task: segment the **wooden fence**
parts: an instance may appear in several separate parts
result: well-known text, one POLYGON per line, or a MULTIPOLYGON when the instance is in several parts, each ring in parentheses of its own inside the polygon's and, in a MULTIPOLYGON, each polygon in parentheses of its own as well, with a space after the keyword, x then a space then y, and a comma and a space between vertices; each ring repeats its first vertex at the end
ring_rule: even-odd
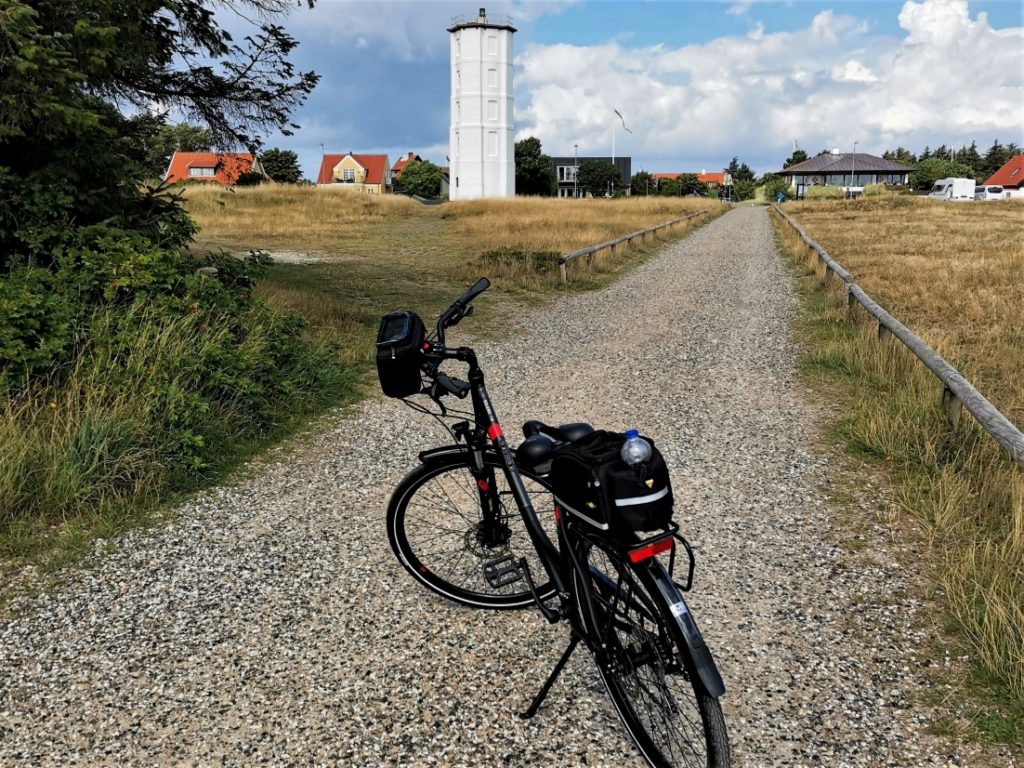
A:
POLYGON ((903 324, 872 299, 854 280, 853 276, 839 265, 822 247, 809 238, 804 230, 776 205, 771 208, 792 227, 806 245, 818 255, 819 261, 825 266, 825 281, 828 286, 836 278, 843 282, 848 304, 851 308, 857 304, 878 321, 878 338, 885 342, 895 335, 942 383, 941 405, 952 424, 958 423, 961 408, 965 408, 976 420, 1013 458, 1020 467, 1024 469, 1024 434, 986 399, 964 376, 903 324))
POLYGON ((649 234, 654 235, 660 230, 706 213, 711 209, 706 209, 684 216, 607 241, 599 244, 574 251, 560 257, 558 261, 561 281, 567 283, 567 263, 585 255, 591 262, 596 252, 608 248, 614 256, 617 246, 625 243, 627 247, 632 244, 633 239, 640 237, 642 241, 649 234))

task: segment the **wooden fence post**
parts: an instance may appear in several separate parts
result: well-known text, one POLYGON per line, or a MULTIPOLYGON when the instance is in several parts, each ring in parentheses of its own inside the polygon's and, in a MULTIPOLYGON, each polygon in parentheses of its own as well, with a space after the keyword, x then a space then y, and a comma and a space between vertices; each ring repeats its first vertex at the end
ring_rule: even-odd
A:
POLYGON ((562 284, 567 283, 567 268, 565 262, 561 262, 559 265, 559 270, 562 284))
POLYGON ((887 343, 891 342, 892 338, 892 334, 891 330, 880 322, 878 324, 877 336, 880 342, 887 343))
POLYGON ((941 404, 949 421, 954 427, 958 425, 962 407, 962 403, 952 390, 948 386, 944 385, 941 400, 941 404))

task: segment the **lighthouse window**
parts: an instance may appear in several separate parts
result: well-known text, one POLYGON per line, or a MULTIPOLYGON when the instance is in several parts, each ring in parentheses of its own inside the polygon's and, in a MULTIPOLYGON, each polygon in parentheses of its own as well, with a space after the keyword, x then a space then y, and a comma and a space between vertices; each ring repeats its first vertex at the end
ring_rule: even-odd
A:
POLYGON ((488 69, 487 74, 487 86, 490 88, 497 88, 497 69, 488 69))
POLYGON ((497 55, 497 39, 495 35, 490 35, 487 39, 487 51, 488 55, 495 56, 497 55))
POLYGON ((487 103, 487 115, 489 121, 497 121, 498 115, 497 101, 493 100, 489 100, 487 103))

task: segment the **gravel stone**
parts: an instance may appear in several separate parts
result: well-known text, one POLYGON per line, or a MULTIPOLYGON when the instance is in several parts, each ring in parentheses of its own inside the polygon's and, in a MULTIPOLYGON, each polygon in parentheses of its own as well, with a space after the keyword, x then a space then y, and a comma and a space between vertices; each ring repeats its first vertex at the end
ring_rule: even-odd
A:
MULTIPOLYGON (((585 653, 576 654, 535 719, 518 719, 565 646, 566 627, 549 627, 535 611, 492 613, 458 608, 420 589, 401 571, 387 544, 383 515, 391 491, 422 451, 446 438, 436 425, 392 401, 374 400, 331 417, 295 449, 274 451, 238 484, 211 490, 180 506, 174 521, 157 531, 135 531, 57 591, 20 600, 0 631, 0 766, 632 766, 640 764, 585 653)), ((913 698, 924 684, 916 649, 926 640, 914 619, 923 607, 907 587, 920 565, 876 523, 860 533, 870 557, 843 547, 828 498, 830 462, 816 441, 817 414, 797 382, 789 323, 793 294, 764 209, 738 208, 674 244, 605 290, 566 297, 522 316, 503 340, 476 344, 496 404, 510 437, 528 417, 555 423, 582 420, 610 429, 636 428, 655 437, 674 473, 679 519, 699 558, 691 604, 727 683, 724 706, 737 766, 948 766, 1012 764, 980 762, 973 748, 927 734, 929 715, 913 698)), ((465 344, 471 320, 448 340, 465 344)))

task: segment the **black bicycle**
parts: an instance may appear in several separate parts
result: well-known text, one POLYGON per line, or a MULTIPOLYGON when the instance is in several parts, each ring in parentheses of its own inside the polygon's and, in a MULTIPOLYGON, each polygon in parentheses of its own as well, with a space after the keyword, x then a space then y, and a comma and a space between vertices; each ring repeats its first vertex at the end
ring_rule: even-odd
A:
POLYGON ((506 609, 536 606, 550 623, 566 622, 571 632, 568 647, 522 717, 532 718, 580 641, 591 653, 617 713, 645 760, 652 766, 729 766, 729 748, 719 699, 724 693, 723 681, 681 593, 693 585, 694 553, 672 520, 669 480, 657 454, 641 468, 624 465, 617 455, 624 437, 579 423, 553 427, 534 420, 523 425, 524 441, 513 453, 504 437, 474 351, 467 347, 448 348, 444 332, 472 312, 471 302, 491 284, 483 277, 443 313, 429 337, 419 316, 406 310, 382 318, 377 348, 379 379, 386 394, 438 419, 452 435, 453 443, 420 453, 421 464, 402 480, 392 496, 387 513, 388 540, 403 567, 428 590, 471 607, 506 609), (440 370, 448 360, 468 365, 468 381, 457 380, 440 370), (471 398, 472 411, 457 410, 442 402, 445 397, 471 398), (686 581, 673 580, 674 565, 686 556, 686 581), (424 393, 434 405, 430 408, 407 398, 424 393), (610 489, 628 487, 638 489, 609 496, 610 489))

